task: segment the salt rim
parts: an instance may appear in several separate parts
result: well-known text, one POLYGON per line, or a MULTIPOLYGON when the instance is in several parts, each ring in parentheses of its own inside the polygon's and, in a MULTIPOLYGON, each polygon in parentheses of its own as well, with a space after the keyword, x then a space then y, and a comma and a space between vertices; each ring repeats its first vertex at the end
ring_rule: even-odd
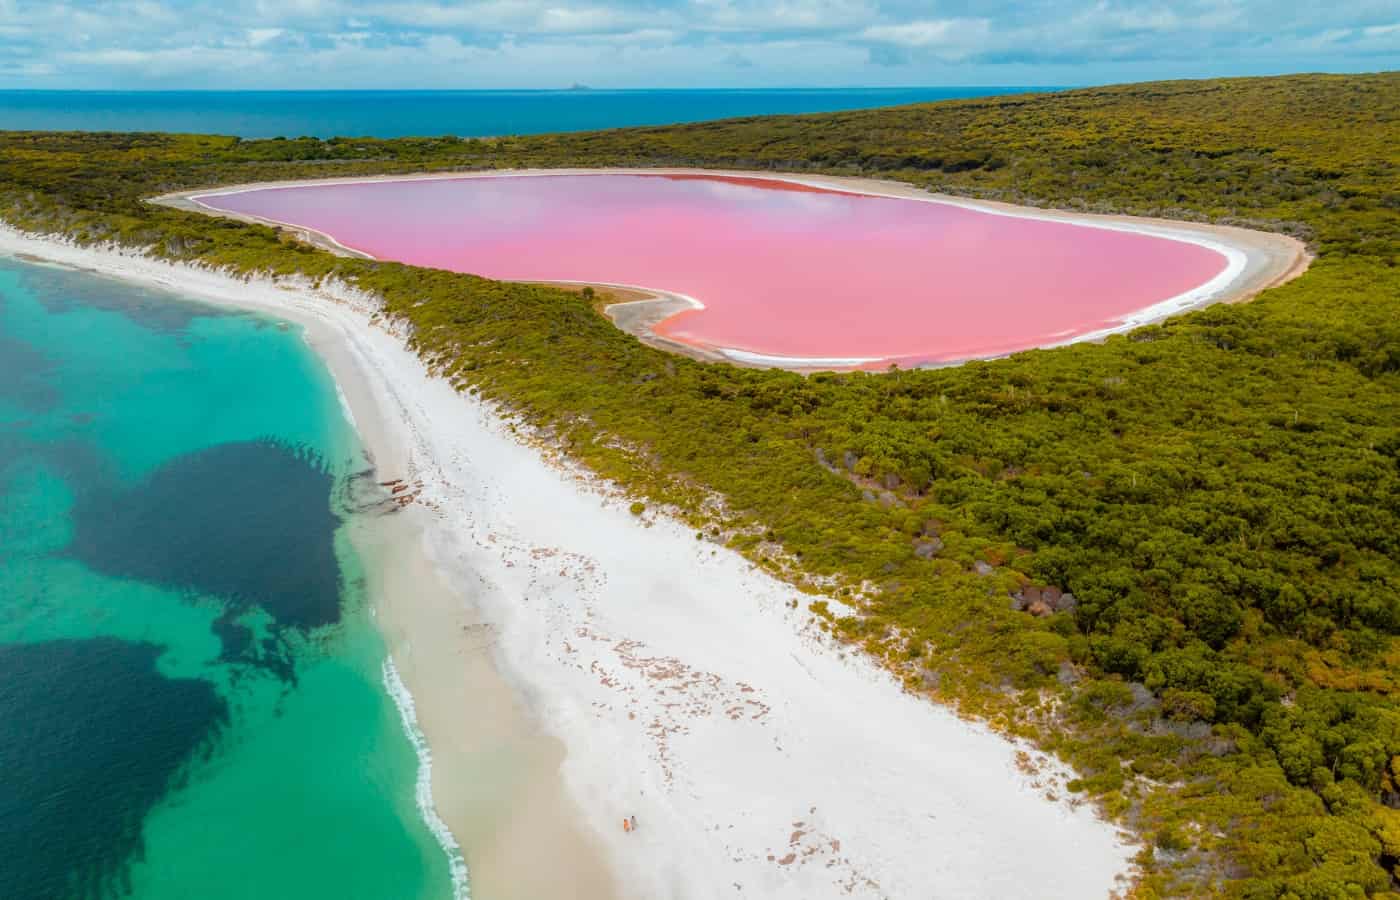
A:
MULTIPOLYGON (((1095 341, 1163 320, 1173 314, 1209 305, 1247 270, 1248 255, 1232 246, 1194 233, 1149 224, 1087 221, 1067 215, 1048 215, 1036 210, 1016 211, 990 207, 974 201, 932 196, 914 196, 851 187, 784 173, 732 173, 721 170, 695 170, 702 176, 749 182, 775 181, 815 188, 834 193, 946 205, 988 215, 1052 222, 1071 226, 1137 234, 1199 246, 1224 256, 1227 266, 1206 283, 1129 314, 1115 325, 1069 336, 1064 340, 1042 343, 1010 351, 915 363, 914 367, 954 365, 970 361, 1002 358, 1032 349, 1050 349, 1075 343, 1095 341)), ((189 201, 217 215, 226 216, 231 213, 203 201, 208 198, 262 191, 417 181, 460 181, 495 178, 632 176, 637 177, 666 177, 668 170, 607 169, 603 170, 517 171, 435 174, 316 180, 288 184, 272 183, 186 195, 189 201)), ((869 357, 795 357, 698 343, 662 335, 652 326, 646 329, 655 335, 700 349, 709 349, 740 362, 793 368, 856 367, 880 362, 915 359, 919 354, 869 357)), ((700 300, 677 292, 643 285, 550 278, 540 281, 553 284, 589 284, 651 292, 663 299, 674 298, 685 301, 695 309, 706 309, 700 300)), ((375 260, 372 254, 344 243, 328 233, 310 227, 261 216, 247 216, 254 219, 314 234, 348 253, 375 260)), ((618 306, 657 302, 648 298, 613 305, 618 306)))

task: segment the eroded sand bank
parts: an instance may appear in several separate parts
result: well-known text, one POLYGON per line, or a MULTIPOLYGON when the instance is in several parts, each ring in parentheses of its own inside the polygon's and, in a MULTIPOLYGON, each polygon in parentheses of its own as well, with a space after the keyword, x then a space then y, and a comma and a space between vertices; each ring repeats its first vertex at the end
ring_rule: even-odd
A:
POLYGON ((632 516, 625 502, 523 444, 496 412, 432 376, 365 299, 332 289, 283 288, 103 250, 88 250, 0 231, 0 253, 24 253, 224 304, 260 310, 300 323, 334 373, 383 480, 403 478, 415 501, 359 535, 376 576, 379 617, 433 753, 434 804, 465 851, 477 897, 781 898, 870 897, 1103 897, 1128 873, 1134 848, 1087 806, 1070 806, 1058 785, 1068 773, 1040 755, 910 694, 870 661, 829 640, 812 625, 805 596, 662 515, 632 516), (1027 751, 1041 773, 1027 774, 1017 755, 1027 751), (638 832, 623 833, 620 821, 633 814, 638 832))

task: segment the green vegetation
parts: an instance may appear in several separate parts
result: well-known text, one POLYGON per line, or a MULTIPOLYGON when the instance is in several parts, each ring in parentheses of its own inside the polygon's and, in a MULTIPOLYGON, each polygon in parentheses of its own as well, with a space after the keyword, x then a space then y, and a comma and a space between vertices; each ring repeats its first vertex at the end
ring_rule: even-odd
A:
POLYGON ((835 618, 819 600, 812 608, 836 632, 887 660, 911 685, 1032 738, 1073 762, 1083 775, 1072 786, 1145 835, 1139 896, 1208 895, 1296 900, 1396 896, 1400 867, 1400 148, 1400 73, 1150 84, 857 112, 501 140, 273 140, 148 135, 0 134, 0 218, 29 229, 152 247, 160 255, 238 270, 343 279, 384 296, 389 312, 413 323, 417 348, 459 385, 513 409, 585 464, 691 516, 700 537, 718 536, 793 579, 828 578, 861 615, 835 618), (1042 205, 1250 224, 1307 238, 1319 256, 1308 274, 1245 305, 1214 307, 1106 341, 941 370, 811 376, 708 365, 660 353, 613 329, 583 294, 326 255, 275 231, 141 204, 151 194, 202 185, 365 172, 562 164, 694 165, 878 174, 949 192, 1042 205))

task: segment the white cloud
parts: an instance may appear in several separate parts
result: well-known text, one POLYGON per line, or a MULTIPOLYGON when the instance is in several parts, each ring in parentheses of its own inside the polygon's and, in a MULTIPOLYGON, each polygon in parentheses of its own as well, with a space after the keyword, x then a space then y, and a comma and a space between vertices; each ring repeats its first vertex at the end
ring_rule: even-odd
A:
POLYGON ((725 32, 829 31, 856 28, 877 18, 879 14, 878 8, 865 0, 779 0, 772 2, 745 0, 700 0, 690 5, 692 25, 699 30, 725 32))
POLYGON ((0 0, 0 86, 67 86, 342 87, 393 82, 392 86, 552 86, 580 81, 599 86, 923 83, 1064 83, 1308 69, 1400 67, 1400 30, 1392 0, 1342 0, 1326 5, 1300 0, 586 0, 222 0, 217 5, 194 0, 0 0))
POLYGON ((870 41, 892 44, 908 48, 957 48, 970 51, 974 44, 984 43, 992 31, 987 19, 944 19, 917 21, 899 24, 873 26, 865 29, 861 36, 870 41))
POLYGON ((598 5, 574 5, 544 0, 487 0, 487 2, 447 5, 425 2, 387 4, 374 10, 378 20, 417 30, 444 29, 504 32, 525 34, 586 33, 604 33, 658 26, 674 18, 668 14, 630 9, 620 6, 598 5))
POLYGON ((257 28, 249 29, 246 34, 248 46, 258 47, 271 42, 285 34, 285 29, 279 28, 257 28))

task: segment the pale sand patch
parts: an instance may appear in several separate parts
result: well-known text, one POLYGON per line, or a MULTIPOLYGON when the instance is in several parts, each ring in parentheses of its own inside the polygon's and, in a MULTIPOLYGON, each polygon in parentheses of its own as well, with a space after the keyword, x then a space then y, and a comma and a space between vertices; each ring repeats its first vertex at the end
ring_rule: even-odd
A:
MULTIPOLYGON (((1030 207, 936 193, 902 182, 868 178, 741 170, 715 170, 661 167, 657 168, 607 168, 513 169, 263 182, 177 192, 152 198, 152 202, 214 216, 287 228, 303 240, 341 255, 373 258, 368 254, 345 247, 328 234, 291 223, 214 209, 200 202, 199 198, 273 187, 362 183, 386 181, 599 174, 701 175, 780 181, 853 193, 948 204, 994 214, 1066 222, 1084 226, 1136 232, 1203 245, 1222 252, 1230 262, 1227 271, 1210 283, 1179 297, 1167 299, 1125 318, 1120 324, 1041 345, 1047 347, 1098 340, 1214 303, 1247 301, 1267 288, 1283 284, 1305 271, 1313 258, 1302 241, 1285 235, 1236 227, 1122 215, 1107 215, 1030 207)), ((610 307, 603 311, 619 328, 660 349, 710 361, 724 360, 737 365, 784 368, 801 371, 851 368, 879 360, 792 358, 684 343, 658 334, 654 326, 680 311, 704 307, 700 301, 654 286, 610 285, 654 296, 610 307)), ((941 366, 968 361, 960 359, 937 363, 941 366)))
MULTIPOLYGON (((398 671, 414 699, 419 724, 433 754, 432 787, 434 804, 465 854, 473 896, 503 900, 535 900, 546 897, 611 898, 618 894, 593 830, 583 825, 578 807, 566 793, 558 770, 566 754, 563 743, 543 730, 495 666, 496 632, 485 619, 468 584, 449 585, 429 558, 425 536, 435 516, 416 501, 387 514, 352 520, 352 539, 365 560, 377 621, 398 671), (534 865, 540 857, 555 860, 555 865, 534 865)), ((369 322, 319 315, 332 304, 312 299, 311 306, 257 304, 269 312, 302 325, 308 344, 328 363, 380 481, 398 480, 416 495, 418 465, 408 440, 413 434, 397 426, 394 388, 374 378, 373 364, 346 329, 370 331, 369 322)))
MULTIPOLYGON (((505 896, 525 878, 551 869, 559 884, 520 889, 522 897, 624 896, 631 898, 823 898, 1104 897, 1130 874, 1133 848, 1088 806, 1065 802, 1067 770, 1034 751, 909 693, 872 661, 824 637, 805 610, 809 598, 662 515, 636 516, 589 478, 552 464, 519 439, 496 412, 431 375, 364 298, 333 290, 285 289, 127 255, 28 239, 0 230, 0 252, 22 252, 324 327, 325 353, 383 473, 421 485, 404 527, 420 523, 436 578, 419 565, 388 581, 381 616, 433 751, 437 807, 469 854, 478 897, 505 896), (563 745, 562 762, 536 730, 508 727, 498 744, 491 706, 478 693, 494 697, 496 711, 517 709, 563 745), (557 839, 535 833, 552 817, 567 834, 557 839), (497 827, 502 809, 533 824, 497 827), (624 835, 619 823, 635 814, 640 831, 624 835), (565 790, 534 789, 558 774, 565 790), (517 702, 501 696, 498 677, 513 688, 517 702)), ((378 554, 396 560, 415 541, 379 547, 378 554)))
MULTIPOLYGON (((564 787, 558 770, 567 753, 562 741, 542 730, 495 665, 497 635, 462 586, 451 589, 424 552, 420 521, 358 522, 352 538, 365 557, 380 626, 399 672, 413 696, 422 730, 433 755, 432 784, 434 805, 465 853, 473 897, 527 900, 550 897, 607 898, 619 896, 602 848, 564 787)), ((421 508, 398 518, 420 519, 421 508)))

